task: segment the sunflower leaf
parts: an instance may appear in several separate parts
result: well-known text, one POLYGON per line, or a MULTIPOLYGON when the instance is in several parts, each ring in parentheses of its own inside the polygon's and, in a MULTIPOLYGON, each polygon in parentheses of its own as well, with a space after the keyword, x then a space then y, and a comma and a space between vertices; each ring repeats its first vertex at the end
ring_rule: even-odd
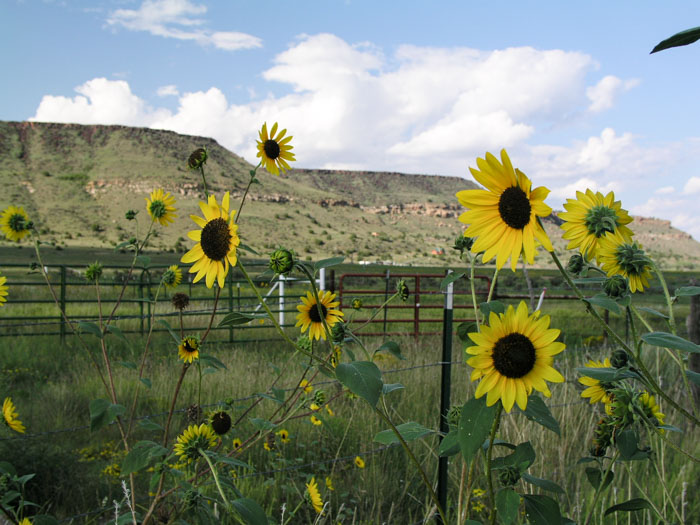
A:
POLYGON ((620 453, 621 459, 625 461, 648 459, 649 455, 648 452, 638 449, 638 443, 639 437, 637 432, 632 429, 626 429, 615 436, 615 444, 620 453))
POLYGON ((441 282, 440 289, 442 291, 446 290, 448 285, 453 283, 466 275, 462 272, 458 273, 452 272, 445 277, 441 282))
POLYGON ((682 338, 666 332, 651 332, 641 336, 641 339, 650 345, 679 350, 694 353, 700 353, 700 346, 694 343, 682 338))
POLYGON ((498 470, 510 467, 516 467, 521 474, 529 468, 536 459, 536 454, 530 442, 527 442, 517 445, 512 453, 506 456, 495 458, 492 463, 492 470, 498 470))
POLYGON ((439 448, 439 457, 447 457, 452 456, 460 452, 460 449, 458 437, 458 431, 454 429, 444 436, 440 443, 439 448))
POLYGON ((653 508, 650 503, 646 500, 642 498, 635 498, 625 502, 611 506, 604 512, 604 516, 608 516, 608 515, 618 511, 631 511, 647 509, 651 509, 653 508))
POLYGON ((181 342, 180 338, 179 338, 170 325, 167 321, 163 319, 159 319, 157 322, 163 325, 168 331, 177 345, 179 345, 181 342))
POLYGON ((565 494, 564 489, 556 483, 552 481, 545 479, 535 477, 530 475, 526 473, 522 473, 521 478, 525 481, 533 485, 548 491, 560 494, 565 494))
POLYGON ((401 353, 400 347, 397 342, 391 341, 387 341, 380 346, 375 352, 376 353, 386 350, 387 351, 396 357, 401 360, 406 360, 401 353))
POLYGON ((256 501, 246 498, 240 498, 231 502, 233 506, 240 515, 243 521, 247 525, 268 525, 268 519, 264 511, 256 501))
POLYGON ((349 389, 350 391, 366 400, 373 408, 377 403, 382 392, 383 383, 380 370, 374 363, 366 361, 354 361, 350 363, 339 363, 336 369, 336 376, 339 382, 349 389))
MULTIPOLYGON (((585 472, 586 476, 593 488, 597 489, 601 482, 603 474, 599 468, 593 467, 586 467, 585 472)), ((607 474, 607 475, 600 490, 604 490, 612 481, 614 477, 614 473, 611 469, 607 474)))
POLYGON ((497 314, 504 314, 506 309, 505 304, 499 301, 495 300, 493 301, 480 303, 479 307, 486 318, 488 318, 490 313, 493 312, 497 314))
POLYGON ((503 488, 496 494, 495 501, 499 519, 503 524, 508 525, 514 522, 517 517, 520 503, 520 495, 510 488, 503 488))
POLYGON ((468 465, 477 452, 489 435, 496 411, 496 405, 486 406, 486 397, 482 396, 480 399, 473 398, 466 402, 462 407, 460 420, 458 426, 458 438, 461 451, 465 461, 468 465))
POLYGON ((651 54, 670 48, 688 45, 700 39, 700 27, 695 27, 675 34, 657 44, 650 53, 651 54))
POLYGON ((149 257, 145 255, 139 255, 135 257, 135 265, 139 265, 142 269, 146 269, 149 266, 150 262, 150 257, 149 257))
POLYGON ((315 263, 313 268, 315 273, 319 271, 320 269, 335 266, 342 263, 345 259, 344 255, 343 256, 335 257, 324 259, 315 263))
POLYGON ((522 411, 526 418, 537 423, 546 428, 554 432, 558 435, 561 435, 560 427, 557 421, 551 413, 551 412, 542 399, 539 396, 533 395, 528 400, 526 410, 522 411))
POLYGON ((243 250, 254 254, 255 255, 259 255, 259 253, 245 243, 239 243, 239 244, 237 248, 239 250, 243 250))
POLYGON ((106 325, 105 328, 105 335, 107 332, 112 333, 116 336, 125 341, 128 342, 128 341, 122 331, 117 326, 113 325, 106 325))
POLYGON ((98 430, 112 422, 117 416, 122 414, 127 410, 123 405, 113 404, 104 399, 96 399, 91 401, 89 405, 90 423, 90 428, 91 432, 98 430))
POLYGON ((469 346, 473 346, 476 344, 469 338, 468 334, 474 332, 478 332, 476 323, 467 321, 459 324, 456 331, 458 338, 469 346))
POLYGON ((622 379, 633 378, 639 378, 638 374, 629 370, 610 368, 579 367, 575 369, 580 375, 589 377, 605 382, 611 382, 618 381, 622 379))
POLYGON ((214 368, 219 369, 227 369, 226 365, 217 358, 213 356, 206 354, 200 354, 199 359, 201 363, 206 364, 214 368))
POLYGON ((239 312, 231 312, 222 319, 218 325, 218 327, 227 326, 240 325, 248 323, 255 319, 263 318, 267 317, 267 314, 261 313, 255 314, 239 312))
POLYGON ((637 310, 642 311, 643 311, 652 315, 665 319, 669 319, 669 316, 649 307, 638 307, 637 310))
POLYGON ((525 514, 528 521, 531 525, 545 525, 560 524, 562 521, 561 512, 558 504, 555 500, 548 496, 542 495, 535 495, 528 494, 523 495, 525 506, 525 514))
POLYGON ((103 334, 99 327, 95 323, 86 321, 79 321, 78 325, 82 333, 88 332, 94 335, 99 339, 103 339, 103 334))
MULTIPOLYGON (((435 432, 416 422, 409 422, 398 425, 396 428, 403 439, 407 442, 413 441, 424 437, 435 432)), ((398 438, 392 429, 386 429, 388 430, 381 431, 374 436, 374 441, 386 445, 399 442, 398 438)))
POLYGON ((688 286, 675 289, 674 295, 677 297, 685 296, 689 296, 700 295, 700 286, 688 286))
POLYGON ((147 467, 152 460, 156 458, 161 457, 167 454, 167 449, 152 441, 145 440, 137 442, 124 459, 121 466, 121 474, 125 476, 143 469, 147 467))
POLYGON ((585 300, 589 303, 607 310, 619 315, 621 314, 621 310, 619 305, 612 299, 601 293, 586 299, 585 300))
POLYGON ((700 373, 695 372, 690 370, 686 370, 686 375, 690 381, 697 385, 700 385, 700 373))

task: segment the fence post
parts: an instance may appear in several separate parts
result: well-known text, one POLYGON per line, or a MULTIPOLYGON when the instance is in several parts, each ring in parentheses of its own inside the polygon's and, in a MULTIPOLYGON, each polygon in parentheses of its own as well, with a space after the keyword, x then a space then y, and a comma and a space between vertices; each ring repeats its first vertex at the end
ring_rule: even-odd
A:
POLYGON ((60 265, 60 308, 64 315, 59 316, 60 322, 60 338, 61 344, 65 344, 66 328, 65 321, 65 317, 67 317, 66 306, 66 269, 64 265, 60 265))
MULTIPOLYGON (((442 441, 442 436, 449 432, 449 424, 447 418, 450 406, 451 373, 452 351, 453 313, 453 301, 454 283, 450 283, 447 287, 445 294, 445 300, 443 314, 443 329, 441 379, 440 420, 439 426, 441 434, 440 441, 442 441)), ((443 509, 447 509, 448 465, 448 457, 440 457, 438 468, 438 481, 437 492, 439 505, 443 509)), ((452 270, 447 270, 446 275, 452 274, 452 270)), ((441 517, 438 517, 438 523, 442 523, 441 517)))
POLYGON ((319 271, 318 284, 319 290, 321 291, 325 291, 326 289, 326 269, 322 267, 319 271))
POLYGON ((279 275, 278 286, 279 302, 278 300, 279 312, 279 319, 278 321, 281 328, 285 327, 284 326, 285 318, 285 275, 279 275))
MULTIPOLYGON (((385 292, 384 303, 386 303, 388 299, 389 290, 390 270, 388 269, 386 270, 385 285, 385 292)), ((384 308, 383 331, 383 336, 386 337, 387 327, 387 321, 388 309, 386 304, 384 308)))

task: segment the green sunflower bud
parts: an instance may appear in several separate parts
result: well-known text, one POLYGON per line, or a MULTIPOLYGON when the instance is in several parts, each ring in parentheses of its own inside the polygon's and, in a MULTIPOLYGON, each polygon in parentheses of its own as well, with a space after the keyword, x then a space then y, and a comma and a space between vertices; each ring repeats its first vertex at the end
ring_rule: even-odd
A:
POLYGON ((311 353, 312 347, 312 343, 311 339, 307 336, 306 335, 302 335, 297 338, 296 343, 301 349, 307 353, 311 353))
POLYGON ((458 250, 462 255, 465 251, 469 251, 472 247, 474 240, 472 237, 468 237, 460 233, 455 239, 453 249, 458 250))
POLYGON ((627 281, 622 275, 614 275, 614 276, 607 278, 603 284, 603 289, 606 295, 611 298, 618 298, 622 297, 627 294, 628 290, 628 286, 627 281))
POLYGON ((520 479, 520 472, 516 467, 510 466, 500 471, 498 477, 501 486, 506 487, 511 487, 515 485, 520 479))
POLYGON ((135 219, 138 212, 133 210, 128 210, 125 214, 125 218, 130 221, 135 219))
POLYGON ((269 267, 275 274, 285 275, 289 274, 292 270, 294 266, 294 259, 293 252, 292 252, 283 248, 277 250, 270 256, 269 267))
POLYGON ((351 307, 355 310, 359 310, 362 308, 363 304, 361 299, 360 299, 357 298, 352 300, 351 307))
POLYGON ((626 351, 622 349, 618 349, 613 352, 610 361, 613 367, 618 369, 627 366, 629 359, 629 357, 626 351))
POLYGON ((90 282, 97 282, 101 276, 103 271, 103 267, 99 262, 95 262, 87 267, 85 271, 85 278, 90 282))
POLYGON ((457 427, 459 423, 461 417, 461 413, 462 407, 458 405, 454 405, 450 407, 450 408, 447 414, 447 422, 450 427, 457 427))
POLYGON ((198 148, 192 152, 188 159, 187 165, 191 169, 198 169, 202 167, 206 162, 208 158, 208 151, 204 148, 198 148))
POLYGON ((331 338, 334 343, 342 343, 346 339, 347 335, 347 325, 344 321, 339 321, 331 327, 331 338))
POLYGON ((314 394, 314 402, 319 405, 323 405, 325 403, 326 399, 326 395, 324 391, 322 390, 316 390, 314 394))
POLYGON ((583 270, 585 262, 583 258, 580 254, 575 254, 570 257, 566 267, 567 272, 573 275, 578 275, 583 270))
POLYGON ((410 294, 409 288, 403 279, 400 279, 397 284, 397 291, 399 295, 399 296, 403 302, 406 302, 410 294))

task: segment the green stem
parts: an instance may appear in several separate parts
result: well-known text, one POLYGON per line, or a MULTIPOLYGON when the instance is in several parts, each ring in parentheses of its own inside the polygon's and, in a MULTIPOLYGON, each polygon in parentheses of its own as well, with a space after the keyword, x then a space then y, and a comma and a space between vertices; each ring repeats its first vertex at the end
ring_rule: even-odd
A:
POLYGON ((470 264, 470 284, 472 300, 474 312, 475 319, 477 326, 477 331, 479 331, 480 321, 476 295, 474 276, 475 278, 475 270, 476 256, 472 257, 469 254, 470 264))
POLYGON ((439 499, 419 462, 402 436, 396 427, 387 415, 375 406, 374 409, 387 424, 389 425, 396 436, 412 462, 418 470, 423 480, 424 485, 426 486, 441 518, 443 523, 447 524, 448 522, 443 509, 440 504, 439 499))
POLYGON ((250 188, 255 178, 257 170, 261 165, 259 162, 258 165, 254 169, 250 171, 250 178, 247 185, 241 200, 238 211, 234 217, 234 222, 237 223, 239 218, 245 201, 250 188))
POLYGON ((486 474, 489 494, 489 498, 491 506, 491 516, 490 521, 491 525, 495 525, 497 516, 495 501, 495 495, 491 470, 492 458, 492 453, 496 434, 499 426, 502 413, 502 403, 497 403, 497 410, 490 434, 489 441, 489 445, 486 458, 486 474))
POLYGON ((656 264, 650 259, 651 266, 657 275, 661 283, 663 289, 667 304, 669 312, 669 325, 671 329, 672 334, 676 335, 676 325, 674 315, 673 305, 673 301, 670 295, 667 284, 663 275, 663 274, 656 264))
POLYGON ((200 164, 199 169, 203 180, 205 195, 208 201, 208 199, 209 195, 205 176, 204 172, 204 168, 202 164, 200 164))
MULTIPOLYGON (((679 523, 683 523, 683 519, 678 511, 668 490, 667 484, 653 457, 649 457, 650 461, 658 477, 664 493, 674 513, 678 517, 679 523)), ((651 438, 651 431, 647 425, 647 431, 651 438)), ((647 499, 650 500, 651 499, 647 495, 647 499)), ((642 493, 646 495, 643 490, 642 493)), ((665 503, 664 506, 665 509, 665 503)))
MULTIPOLYGON (((636 479, 632 474, 631 468, 629 463, 624 463, 628 473, 628 477, 639 491, 643 494, 646 495, 645 491, 639 484, 636 479)), ((647 497, 647 501, 651 506, 653 511, 656 513, 658 517, 666 523, 668 523, 666 519, 662 515, 660 511, 654 504, 651 498, 647 497)), ((682 519, 679 523, 683 523, 682 519)))
POLYGON ((487 298, 487 302, 490 302, 492 298, 493 293, 495 289, 496 284, 499 271, 498 267, 497 267, 494 272, 489 291, 487 298))
POLYGON ((226 506, 226 510, 229 511, 231 510, 231 506, 221 486, 219 479, 218 474, 213 464, 210 459, 205 453, 202 449, 199 449, 199 453, 205 460, 209 466, 217 488, 226 506))
MULTIPOLYGON (((587 514, 584 524, 589 525, 591 519, 597 503, 598 499, 601 495, 603 486, 606 485, 606 480, 613 466, 619 455, 619 450, 616 451, 612 459, 604 473, 597 488, 596 489, 593 500, 590 505, 587 514)), ((609 486, 609 484, 605 487, 609 486)))
POLYGON ((359 331, 371 322, 381 311, 384 308, 393 300, 400 294, 397 292, 387 299, 383 304, 376 308, 368 320, 367 320, 362 324, 358 327, 353 330, 355 331, 359 331))

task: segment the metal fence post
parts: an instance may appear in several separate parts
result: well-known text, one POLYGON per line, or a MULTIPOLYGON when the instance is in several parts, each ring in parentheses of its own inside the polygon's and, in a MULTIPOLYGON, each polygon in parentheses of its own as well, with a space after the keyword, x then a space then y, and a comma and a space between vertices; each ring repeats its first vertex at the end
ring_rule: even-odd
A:
MULTIPOLYGON (((452 351, 453 313, 453 303, 454 283, 450 283, 447 287, 445 294, 445 300, 443 314, 443 330, 442 353, 441 378, 440 419, 439 423, 441 435, 440 439, 449 432, 449 424, 447 418, 450 406, 451 373, 452 351)), ((442 509, 447 509, 448 467, 448 457, 440 457, 438 468, 438 484, 437 488, 438 502, 442 509)), ((438 523, 442 524, 442 520, 438 516, 438 523)), ((449 275, 453 271, 447 270, 446 275, 449 275)))
POLYGON ((60 337, 61 345, 65 343, 66 330, 65 317, 67 317, 66 308, 66 270, 65 266, 61 265, 60 268, 60 308, 64 315, 59 316, 60 322, 60 337))

